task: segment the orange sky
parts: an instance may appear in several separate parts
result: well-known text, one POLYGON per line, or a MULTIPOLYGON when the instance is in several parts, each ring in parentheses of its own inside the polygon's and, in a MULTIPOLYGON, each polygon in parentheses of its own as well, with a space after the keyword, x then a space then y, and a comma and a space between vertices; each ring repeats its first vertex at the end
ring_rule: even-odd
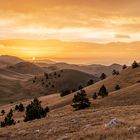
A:
MULTIPOLYGON (((43 47, 39 47, 43 42, 38 44, 38 46, 34 45, 30 46, 30 44, 25 43, 25 45, 23 40, 22 45, 14 44, 7 46, 0 44, 0 54, 16 54, 21 56, 25 58, 30 57, 34 57, 60 58, 66 59, 73 62, 75 58, 79 59, 75 62, 82 62, 82 56, 87 59, 86 63, 91 59, 97 60, 92 62, 100 62, 104 61, 106 55, 106 60, 112 59, 113 60, 118 60, 120 63, 124 58, 128 63, 128 59, 132 57, 135 53, 136 59, 140 59, 137 55, 139 50, 139 46, 130 46, 126 49, 134 51, 132 56, 131 51, 119 59, 116 57, 117 55, 116 49, 114 48, 110 50, 110 47, 106 46, 103 48, 96 48, 96 50, 94 45, 92 51, 94 51, 94 54, 90 52, 92 49, 87 47, 87 43, 82 49, 83 44, 81 43, 79 48, 76 48, 75 44, 71 46, 72 41, 104 43, 115 42, 125 42, 140 41, 140 0, 68 0, 26 0, 22 1, 16 0, 0 0, 0 40, 7 39, 5 40, 14 39, 20 39, 18 38, 37 40, 56 39, 58 40, 69 41, 69 46, 64 45, 60 44, 54 44, 58 47, 52 47, 45 43, 43 47), (72 52, 73 56, 70 56, 69 51, 72 52), (74 49, 78 54, 74 54, 74 49), (100 50, 100 57, 98 52, 100 50), (87 52, 83 55, 83 54, 84 52, 87 52)), ((119 52, 125 53, 125 49, 123 45, 120 48, 119 52)))

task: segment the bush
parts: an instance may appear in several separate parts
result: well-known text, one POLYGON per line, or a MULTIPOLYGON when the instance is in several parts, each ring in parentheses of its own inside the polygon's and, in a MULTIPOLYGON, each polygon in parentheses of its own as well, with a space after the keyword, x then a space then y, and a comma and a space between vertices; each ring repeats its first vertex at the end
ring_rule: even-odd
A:
POLYGON ((81 92, 77 92, 77 94, 75 94, 73 99, 72 102, 73 102, 71 106, 77 110, 84 109, 90 106, 90 104, 89 99, 85 96, 87 96, 85 91, 83 90, 79 91, 81 92))
POLYGON ((67 89, 68 90, 63 90, 60 95, 62 97, 70 94, 71 92, 71 90, 67 89))
POLYGON ((50 110, 48 106, 45 107, 45 111, 47 114, 50 110))
POLYGON ((47 113, 46 113, 45 109, 42 108, 41 103, 36 97, 31 103, 32 104, 30 104, 26 107, 26 111, 25 115, 26 115, 24 120, 25 122, 28 121, 36 119, 40 119, 46 117, 47 113))
POLYGON ((92 97, 93 99, 97 99, 97 97, 98 97, 96 92, 95 92, 92 97))
POLYGON ((48 73, 44 73, 45 78, 48 79, 49 79, 49 77, 48 73))
POLYGON ((24 107, 22 103, 20 103, 20 104, 15 106, 15 110, 20 111, 18 112, 23 112, 24 111, 24 107))
POLYGON ((132 67, 133 69, 139 67, 139 65, 135 60, 132 64, 132 67))
POLYGON ((120 86, 118 85, 116 85, 115 88, 115 90, 120 90, 120 86))
POLYGON ((17 104, 15 107, 16 112, 18 109, 19 111, 19 106, 17 104))
POLYGON ((3 127, 13 125, 16 123, 14 119, 13 118, 13 111, 12 108, 5 118, 4 121, 1 121, 1 127, 3 127))
POLYGON ((95 83, 94 82, 92 79, 88 81, 87 86, 89 86, 95 83))
POLYGON ((24 107, 22 103, 20 103, 19 106, 19 112, 23 112, 24 111, 24 107))
POLYGON ((103 85, 100 89, 98 95, 103 97, 108 96, 108 92, 105 86, 103 85))
POLYGON ((128 66, 124 64, 122 67, 122 69, 126 69, 127 67, 128 66))
POLYGON ((119 71, 118 71, 114 69, 112 72, 112 75, 119 75, 119 71))
POLYGON ((105 73, 102 73, 100 77, 101 80, 103 80, 107 77, 105 73))
POLYGON ((79 90, 83 89, 82 85, 79 85, 78 90, 79 90))
POLYGON ((1 110, 1 114, 4 115, 5 114, 5 110, 1 110))

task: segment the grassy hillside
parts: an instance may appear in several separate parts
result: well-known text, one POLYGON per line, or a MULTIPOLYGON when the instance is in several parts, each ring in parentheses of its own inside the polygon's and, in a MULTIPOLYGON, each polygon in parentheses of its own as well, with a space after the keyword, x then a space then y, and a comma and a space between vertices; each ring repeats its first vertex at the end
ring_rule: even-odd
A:
MULTIPOLYGON (((88 96, 91 97, 93 93, 98 91, 103 84, 107 87, 110 92, 108 97, 103 98, 99 98, 95 100, 90 98, 91 106, 87 109, 83 110, 75 111, 73 109, 70 105, 73 97, 75 93, 69 95, 64 97, 60 97, 59 94, 55 94, 47 96, 43 96, 39 98, 42 102, 43 107, 49 106, 51 110, 46 118, 38 120, 27 122, 23 122, 25 112, 21 113, 17 112, 14 112, 14 118, 16 121, 20 120, 20 123, 10 127, 2 128, 0 132, 0 138, 4 140, 9 139, 17 140, 24 139, 22 140, 31 139, 39 139, 46 140, 44 139, 55 140, 62 140, 66 139, 75 140, 84 140, 82 139, 91 140, 115 140, 113 139, 120 140, 139 140, 140 135, 140 110, 139 112, 140 104, 140 83, 138 82, 140 77, 140 68, 133 69, 130 67, 121 72, 120 75, 111 76, 104 80, 87 87, 85 89, 88 96), (107 125, 114 119, 118 120, 117 124, 107 127, 107 125), (120 90, 114 90, 114 87, 116 84, 120 84, 121 88, 120 90)), ((11 108, 14 109, 15 105, 21 101, 19 101, 17 103, 9 104, 0 107, 1 110, 5 108, 6 114, 11 108)), ((28 99, 23 101, 24 106, 26 106, 32 101, 28 99)), ((0 116, 0 120, 4 120, 4 116, 0 116)), ((71 70, 67 70, 67 72, 70 76, 71 70)), ((77 73, 73 75, 74 77, 77 73)), ((65 73, 65 69, 63 72, 65 73)))
MULTIPOLYGON (((123 93, 121 94, 126 93, 126 96, 130 94, 130 96, 133 96, 133 94, 138 94, 138 97, 140 96, 139 93, 140 92, 139 85, 138 81, 140 80, 140 67, 133 69, 130 67, 126 69, 121 71, 120 75, 114 75, 109 77, 104 80, 98 82, 92 85, 85 88, 84 89, 90 98, 91 96, 92 98, 93 93, 96 92, 98 93, 99 90, 102 85, 105 85, 108 91, 110 96, 107 98, 111 98, 113 92, 113 96, 115 93, 122 92, 123 93), (119 86, 120 84, 121 90, 117 91, 116 92, 115 87, 118 83, 119 86), (132 88, 136 86, 138 88, 134 89, 136 88, 132 88), (129 88, 131 88, 130 92, 129 89, 129 88), (137 92, 135 91, 136 89, 137 91, 137 92)), ((70 104, 72 100, 73 96, 75 93, 72 94, 62 98, 63 99, 59 100, 53 104, 53 108, 55 108, 70 104)), ((133 99, 137 99, 137 95, 136 97, 133 99)), ((123 101, 123 96, 122 99, 123 101)), ((118 95, 117 93, 116 95, 118 95)), ((139 98, 138 99, 139 102, 139 98)), ((111 102, 111 99, 110 100, 111 102)))
POLYGON ((37 75, 45 73, 44 72, 44 70, 40 67, 32 63, 28 62, 24 62, 26 61, 22 62, 21 62, 14 65, 9 66, 6 68, 12 71, 14 71, 18 73, 24 74, 28 74, 37 75))
POLYGON ((64 90, 78 90, 79 86, 81 85, 83 87, 87 86, 89 80, 91 80, 92 78, 93 82, 95 82, 99 79, 98 78, 90 74, 85 73, 80 71, 68 69, 63 69, 65 70, 56 71, 48 74, 48 78, 46 79, 47 78, 43 75, 37 76, 34 78, 32 78, 26 82, 25 83, 25 88, 27 89, 31 89, 31 92, 34 93, 38 92, 45 95, 45 94, 49 94, 63 91, 64 90), (35 81, 33 80, 36 79, 35 81))

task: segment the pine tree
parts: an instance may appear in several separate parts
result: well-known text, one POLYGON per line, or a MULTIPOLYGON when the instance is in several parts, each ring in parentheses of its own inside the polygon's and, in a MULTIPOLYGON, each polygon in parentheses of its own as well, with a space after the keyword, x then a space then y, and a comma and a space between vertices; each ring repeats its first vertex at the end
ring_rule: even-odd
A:
POLYGON ((36 97, 31 103, 32 104, 29 104, 26 108, 26 114, 25 112, 26 115, 24 121, 28 121, 36 119, 40 119, 46 117, 46 115, 47 115, 45 110, 42 108, 41 103, 36 97))
POLYGON ((14 119, 13 118, 13 111, 12 108, 5 118, 4 121, 1 121, 1 127, 3 127, 13 125, 16 123, 14 119))
POLYGON ((85 91, 83 90, 79 91, 81 92, 77 92, 77 94, 75 94, 73 99, 72 102, 73 102, 71 106, 77 110, 84 109, 90 106, 90 104, 89 99, 85 96, 87 96, 85 91))
POLYGON ((103 97, 108 96, 108 92, 105 86, 103 85, 100 89, 98 95, 103 97))
POLYGON ((19 111, 17 110, 19 110, 19 106, 17 104, 15 107, 15 110, 19 111))
POLYGON ((17 109, 21 112, 25 111, 24 110, 24 107, 22 103, 19 104, 19 109, 17 109))
POLYGON ((103 80, 107 77, 105 73, 102 73, 100 77, 101 80, 103 80))

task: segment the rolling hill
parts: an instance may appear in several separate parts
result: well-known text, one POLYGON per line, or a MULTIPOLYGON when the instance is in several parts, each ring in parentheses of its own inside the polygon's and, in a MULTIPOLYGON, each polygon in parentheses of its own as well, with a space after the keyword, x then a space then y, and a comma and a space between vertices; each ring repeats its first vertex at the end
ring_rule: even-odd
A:
MULTIPOLYGON (((104 80, 98 82, 85 88, 84 89, 89 97, 92 97, 93 93, 98 91, 100 87, 104 84, 107 88, 109 92, 109 96, 104 98, 99 98, 95 100, 89 98, 91 103, 91 107, 84 110, 74 111, 70 105, 75 92, 62 98, 59 94, 54 94, 46 96, 43 96, 39 98, 42 102, 43 107, 49 106, 51 110, 46 118, 41 119, 28 122, 23 122, 24 113, 14 112, 14 119, 21 122, 8 128, 2 128, 0 134, 0 138, 4 140, 9 138, 14 140, 23 139, 23 140, 30 139, 46 139, 55 140, 74 139, 72 140, 82 139, 93 140, 91 139, 100 140, 98 139, 111 140, 118 139, 139 140, 140 124, 140 115, 139 111, 140 105, 140 67, 133 69, 129 67, 126 69, 121 71, 120 75, 116 75, 110 76, 104 80), (113 119, 117 119, 117 123, 113 124, 112 126, 106 127, 113 119), (113 87, 118 83, 122 89, 116 91, 113 87)), ((52 73, 51 72, 51 76, 55 76, 61 73, 61 80, 59 80, 54 77, 50 79, 56 79, 52 82, 62 81, 67 78, 71 79, 74 77, 75 79, 81 77, 81 72, 73 70, 63 70, 63 72, 59 71, 55 72, 58 74, 52 73)), ((40 80, 42 80, 43 76, 37 76, 36 82, 32 84, 32 78, 28 81, 24 82, 29 85, 32 89, 40 85, 40 80)), ((15 104, 22 102, 19 101, 12 104, 8 104, 0 107, 0 109, 4 109, 7 113, 12 107, 14 110, 15 104)), ((30 99, 22 101, 25 106, 32 100, 30 99)), ((4 116, 0 116, 0 120, 3 120, 4 116)))
POLYGON ((97 75, 98 77, 103 73, 104 73, 109 76, 110 74, 111 76, 112 72, 114 69, 120 71, 122 70, 122 66, 119 64, 113 64, 109 66, 101 65, 97 64, 87 65, 79 65, 73 64, 61 63, 58 63, 54 64, 47 64, 46 66, 44 65, 46 67, 42 67, 47 71, 52 71, 64 69, 71 69, 80 71, 88 73, 93 75, 97 75))
POLYGON ((17 57, 13 56, 5 55, 1 55, 0 58, 0 67, 5 67, 11 65, 13 65, 20 62, 25 61, 17 57))
POLYGON ((28 89, 32 89, 34 91, 30 91, 35 93, 37 92, 41 94, 49 94, 63 91, 64 90, 78 90, 78 88, 80 85, 84 87, 87 86, 88 82, 88 81, 93 80, 93 82, 97 82, 98 80, 98 78, 90 74, 85 73, 80 71, 69 69, 63 69, 63 70, 52 72, 48 74, 48 78, 47 78, 43 75, 45 74, 38 76, 35 77, 36 80, 34 82, 34 78, 32 78, 25 83, 25 87, 28 89))
POLYGON ((10 71, 14 71, 18 73, 25 74, 37 75, 45 73, 44 72, 44 70, 40 67, 32 63, 28 62, 24 62, 26 61, 18 63, 17 64, 8 66, 7 69, 12 70, 10 71))
MULTIPOLYGON (((140 85, 138 82, 139 80, 140 82, 140 67, 133 69, 131 68, 133 67, 129 67, 126 69, 121 71, 119 75, 110 76, 104 80, 98 82, 92 85, 85 88, 84 89, 89 97, 92 97, 93 93, 97 92, 97 94, 99 90, 102 85, 105 85, 107 89, 109 92, 110 96, 104 99, 102 99, 106 101, 109 98, 111 98, 110 101, 112 100, 113 101, 112 97, 111 99, 112 95, 113 95, 115 101, 115 97, 118 95, 119 96, 118 92, 119 93, 122 95, 124 95, 120 101, 121 101, 125 102, 125 100, 126 98, 123 97, 127 97, 127 93, 128 94, 128 98, 132 96, 133 97, 134 95, 132 94, 137 94, 137 96, 135 96, 134 100, 137 99, 137 103, 138 101, 140 105, 139 99, 140 96, 139 91, 140 93, 140 88, 138 88, 140 85), (118 84, 121 88, 121 89, 117 91, 115 90, 115 86, 118 84), (136 89, 133 87, 137 87, 136 89), (130 91, 128 90, 131 89, 130 91), (136 93, 133 93, 134 92, 136 93)), ((56 100, 58 101, 53 104, 52 103, 52 108, 56 108, 61 107, 66 105, 71 104, 72 100, 73 97, 75 93, 74 93, 62 98, 61 100, 56 100)), ((118 105, 122 105, 120 104, 122 103, 118 102, 118 105)), ((112 101, 112 105, 113 103, 112 101)), ((102 103, 102 100, 101 101, 102 103)))

